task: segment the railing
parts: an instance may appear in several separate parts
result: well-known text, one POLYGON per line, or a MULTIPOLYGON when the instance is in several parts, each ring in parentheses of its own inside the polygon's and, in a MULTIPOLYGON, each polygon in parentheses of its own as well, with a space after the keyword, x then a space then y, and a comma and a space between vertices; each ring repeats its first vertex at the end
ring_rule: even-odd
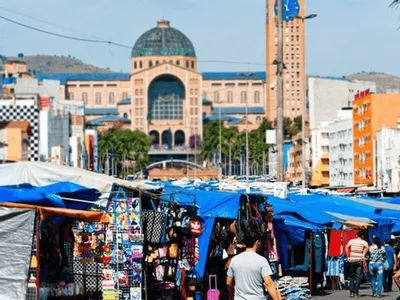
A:
POLYGON ((187 154, 196 153, 200 153, 200 147, 198 147, 195 149, 184 145, 178 146, 169 147, 166 145, 158 146, 160 145, 152 145, 150 149, 149 154, 161 154, 178 153, 182 154, 189 153, 187 154))

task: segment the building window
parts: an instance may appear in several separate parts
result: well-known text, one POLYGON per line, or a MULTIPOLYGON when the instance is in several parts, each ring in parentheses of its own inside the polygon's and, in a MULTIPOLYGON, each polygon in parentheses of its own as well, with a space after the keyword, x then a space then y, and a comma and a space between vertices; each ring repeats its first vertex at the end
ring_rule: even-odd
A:
POLYGON ((219 103, 219 92, 217 91, 215 92, 214 93, 214 101, 215 103, 219 103))
POLYGON ((109 104, 115 104, 115 97, 114 92, 110 92, 109 95, 109 104))
POLYGON ((128 119, 128 113, 124 112, 126 113, 123 113, 123 117, 124 119, 128 119))
POLYGON ((101 94, 102 93, 98 92, 96 94, 96 104, 101 104, 101 94))
POLYGON ((256 125, 260 125, 261 123, 261 117, 258 116, 256 119, 256 125))
POLYGON ((122 97, 122 99, 124 99, 128 98, 128 93, 127 92, 123 92, 122 97))
POLYGON ((69 93, 69 98, 70 100, 74 100, 74 93, 70 92, 72 93, 69 93))
POLYGON ((157 59, 156 64, 157 65, 159 65, 159 61, 157 59))
POLYGON ((83 92, 85 93, 82 93, 82 99, 85 105, 86 103, 87 105, 88 100, 88 96, 87 92, 83 92))
POLYGON ((227 102, 229 103, 233 103, 233 92, 232 91, 228 91, 227 96, 227 102))
POLYGON ((150 59, 149 63, 149 67, 152 67, 153 65, 153 63, 150 59))
POLYGON ((186 68, 189 68, 189 61, 186 61, 186 68))
POLYGON ((194 61, 191 61, 191 68, 194 69, 195 68, 195 64, 194 61))
POLYGON ((260 102, 260 93, 259 91, 255 91, 254 96, 254 102, 255 104, 259 104, 260 102))
POLYGON ((247 101, 247 95, 246 91, 242 91, 241 94, 241 103, 246 103, 247 101))
POLYGON ((137 62, 135 60, 134 65, 134 69, 137 69, 137 62))
POLYGON ((143 68, 143 64, 141 60, 139 63, 139 68, 142 69, 143 68))
POLYGON ((180 65, 180 61, 178 59, 176 62, 176 65, 180 66, 178 65, 180 65))

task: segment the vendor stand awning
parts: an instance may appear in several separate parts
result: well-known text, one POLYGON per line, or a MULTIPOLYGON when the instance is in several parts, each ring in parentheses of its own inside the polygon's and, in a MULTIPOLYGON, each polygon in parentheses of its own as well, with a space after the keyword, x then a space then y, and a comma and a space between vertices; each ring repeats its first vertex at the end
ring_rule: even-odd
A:
POLYGON ((45 207, 25 204, 15 203, 1 203, 0 206, 12 208, 30 209, 38 211, 40 216, 41 220, 44 220, 54 216, 61 216, 69 218, 76 219, 81 221, 92 222, 108 223, 109 219, 106 213, 100 212, 79 210, 59 208, 45 207))

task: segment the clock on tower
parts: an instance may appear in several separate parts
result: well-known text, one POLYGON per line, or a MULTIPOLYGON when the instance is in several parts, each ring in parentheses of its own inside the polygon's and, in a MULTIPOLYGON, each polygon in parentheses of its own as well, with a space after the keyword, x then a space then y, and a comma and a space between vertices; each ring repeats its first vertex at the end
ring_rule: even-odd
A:
MULTIPOLYGON (((300 11, 300 5, 298 0, 282 0, 283 9, 282 13, 283 13, 282 17, 284 21, 292 21, 295 17, 299 15, 300 11)), ((276 1, 275 4, 275 14, 277 17, 278 13, 278 1, 276 1)))

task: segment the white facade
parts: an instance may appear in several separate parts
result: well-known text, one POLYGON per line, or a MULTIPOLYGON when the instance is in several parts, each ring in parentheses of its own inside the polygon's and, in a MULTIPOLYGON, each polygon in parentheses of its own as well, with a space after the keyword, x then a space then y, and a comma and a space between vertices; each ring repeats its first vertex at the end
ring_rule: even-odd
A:
POLYGON ((374 94, 376 91, 376 84, 372 82, 356 81, 341 78, 309 77, 308 82, 308 98, 309 112, 310 130, 311 130, 321 125, 320 123, 334 120, 336 117, 336 113, 344 107, 349 107, 354 99, 355 95, 360 91, 368 89, 374 94))
POLYGON ((353 132, 352 109, 344 110, 338 111, 337 119, 330 123, 329 128, 329 161, 330 183, 330 187, 337 187, 341 186, 346 187, 354 185, 354 181, 353 142, 353 132))
POLYGON ((311 130, 311 140, 312 158, 311 156, 312 162, 311 160, 312 171, 318 164, 318 163, 324 154, 329 153, 329 130, 330 122, 321 122, 320 125, 315 128, 311 130))
POLYGON ((400 128, 384 128, 377 132, 376 147, 376 163, 377 167, 376 169, 377 187, 384 190, 389 193, 398 193, 400 190, 400 128))

